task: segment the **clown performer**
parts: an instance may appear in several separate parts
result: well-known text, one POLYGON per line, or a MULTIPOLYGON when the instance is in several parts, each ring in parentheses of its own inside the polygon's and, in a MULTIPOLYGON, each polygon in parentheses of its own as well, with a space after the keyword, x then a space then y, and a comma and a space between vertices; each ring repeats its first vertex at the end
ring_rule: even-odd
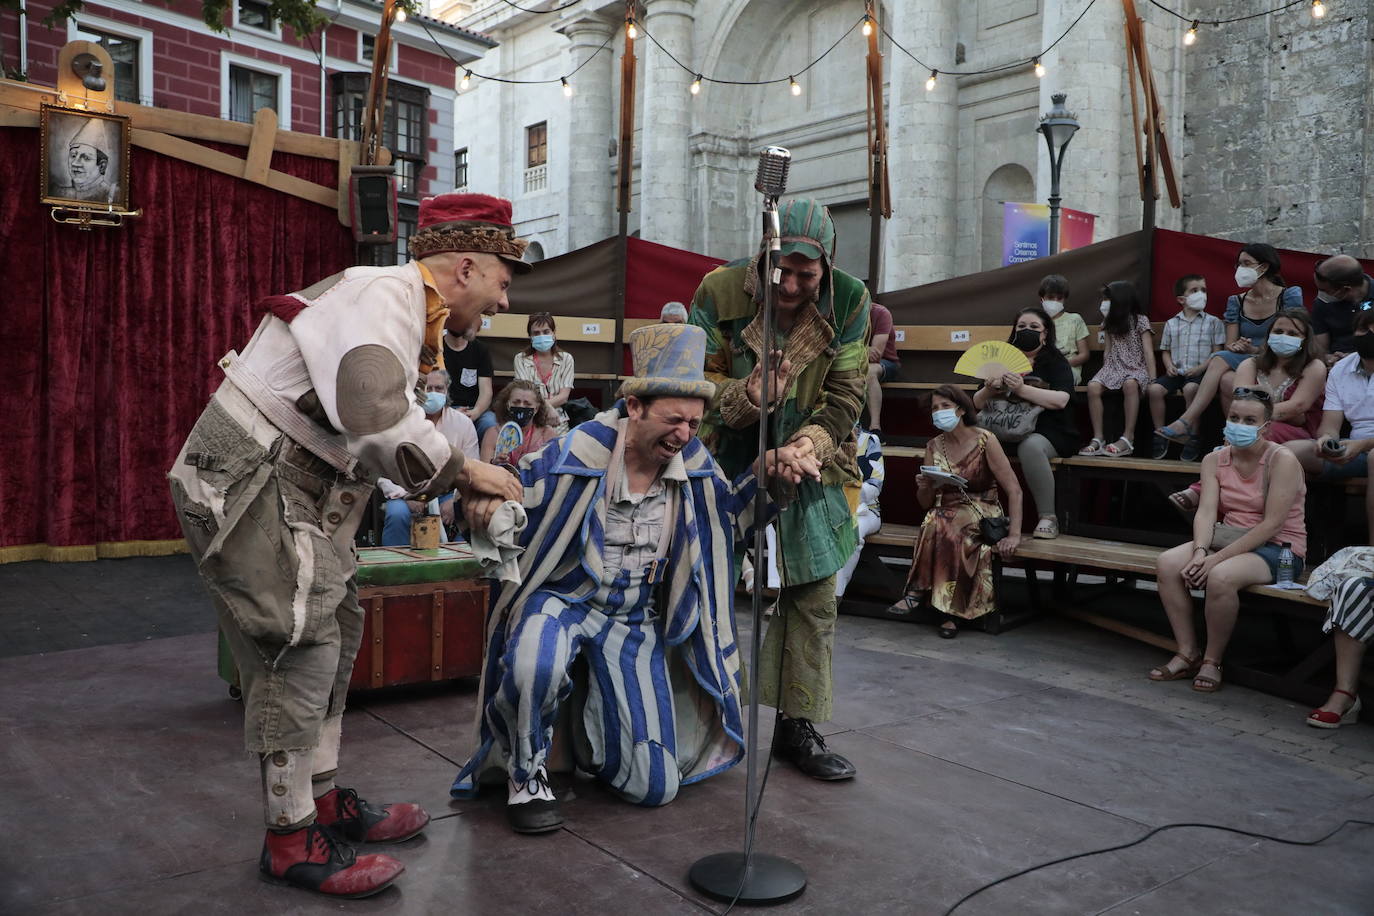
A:
POLYGON ((404 867, 386 854, 357 855, 354 844, 398 842, 421 832, 430 816, 416 804, 372 805, 335 783, 346 692, 364 624, 356 589, 353 538, 378 475, 388 477, 420 500, 458 489, 470 524, 483 529, 503 500, 520 498, 520 487, 509 471, 465 458, 426 417, 417 382, 436 367, 442 331, 463 331, 481 316, 508 310, 506 291, 514 271, 529 270, 520 259, 526 243, 513 235, 510 202, 485 195, 448 194, 422 201, 410 248, 415 261, 399 267, 352 267, 305 290, 264 300, 266 315, 242 354, 231 351, 219 363, 226 374, 169 471, 173 499, 187 542, 211 595, 242 682, 247 750, 259 758, 266 834, 259 865, 266 878, 340 897, 365 897, 389 886, 404 867))
MULTIPOLYGON (((770 442, 803 447, 822 464, 821 479, 802 481, 795 491, 779 496, 778 527, 782 584, 760 657, 761 702, 780 710, 771 753, 818 780, 844 780, 856 775, 853 764, 830 749, 813 724, 831 718, 833 689, 832 656, 837 607, 835 576, 858 547, 855 518, 861 483, 853 434, 864 399, 868 362, 869 294, 859 281, 833 266, 836 230, 828 210, 815 199, 796 199, 780 207, 781 248, 780 281, 776 290, 776 349, 769 387, 770 442)), ((739 473, 757 449, 760 416, 765 247, 757 254, 716 268, 703 279, 693 299, 688 323, 707 330, 706 376, 717 384, 718 396, 703 424, 701 437, 727 474, 739 473)))
MULTIPOLYGON (((623 385, 621 402, 519 462, 528 522, 521 537, 520 584, 503 588, 489 618, 475 752, 456 777, 451 794, 460 799, 473 795, 479 783, 506 781, 508 822, 519 833, 541 833, 559 828, 564 819, 548 780, 548 758, 561 706, 570 705, 566 743, 578 768, 592 774, 629 802, 655 807, 672 801, 681 787, 728 769, 742 758, 740 667, 732 609, 734 552, 752 524, 756 468, 748 468, 731 484, 695 435, 715 387, 702 376, 706 334, 685 324, 659 324, 638 329, 629 336, 636 376, 623 385)), ((821 472, 805 447, 791 446, 769 453, 769 470, 794 484, 821 472)))

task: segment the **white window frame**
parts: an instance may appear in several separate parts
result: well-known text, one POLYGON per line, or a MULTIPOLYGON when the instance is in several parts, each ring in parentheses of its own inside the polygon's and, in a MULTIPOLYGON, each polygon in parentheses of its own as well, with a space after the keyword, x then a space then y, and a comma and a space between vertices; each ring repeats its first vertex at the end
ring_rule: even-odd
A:
POLYGON ((139 60, 138 60, 140 91, 139 97, 140 103, 151 107, 154 103, 154 33, 150 30, 79 11, 75 16, 67 21, 67 41, 84 40, 79 36, 80 29, 78 22, 98 31, 108 33, 139 41, 139 60))
MULTIPOLYGON (((388 72, 393 75, 398 72, 399 43, 393 39, 390 46, 388 72)), ((363 40, 366 33, 358 29, 357 34, 356 60, 359 64, 371 67, 372 62, 364 59, 363 52, 364 47, 363 40)), ((372 35, 374 42, 376 37, 372 35)))
POLYGON ((237 31, 251 35, 270 37, 278 41, 282 40, 282 30, 281 21, 278 17, 273 19, 273 28, 269 30, 254 26, 240 25, 238 18, 238 0, 229 0, 231 8, 232 28, 237 31))
POLYGON ((224 120, 230 120, 230 67, 235 66, 279 77, 279 94, 277 112, 279 129, 289 130, 291 122, 292 100, 291 86, 293 71, 291 67, 262 61, 257 59, 224 51, 220 51, 220 117, 224 120))

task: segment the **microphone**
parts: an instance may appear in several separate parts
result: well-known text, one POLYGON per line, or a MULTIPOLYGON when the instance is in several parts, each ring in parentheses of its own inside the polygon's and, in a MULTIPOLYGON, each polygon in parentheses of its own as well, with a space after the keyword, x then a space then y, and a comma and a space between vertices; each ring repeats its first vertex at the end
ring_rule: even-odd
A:
POLYGON ((789 150, 781 147, 771 146, 761 150, 755 184, 756 190, 775 201, 782 196, 786 189, 788 174, 792 157, 789 150))

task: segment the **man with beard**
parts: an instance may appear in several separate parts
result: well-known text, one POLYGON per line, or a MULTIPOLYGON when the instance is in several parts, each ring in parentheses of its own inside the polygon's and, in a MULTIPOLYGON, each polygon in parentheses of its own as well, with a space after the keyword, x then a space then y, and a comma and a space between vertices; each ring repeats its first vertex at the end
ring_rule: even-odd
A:
POLYGON ((259 304, 267 313, 242 354, 231 351, 220 362, 226 377, 192 430, 169 474, 174 504, 190 549, 209 589, 242 683, 246 748, 259 758, 266 828, 259 870, 269 879, 340 897, 365 897, 391 885, 404 866, 386 855, 356 855, 353 843, 400 842, 422 831, 430 817, 418 804, 371 805, 335 783, 346 692, 364 626, 355 581, 354 534, 377 478, 384 475, 424 501, 457 488, 470 524, 484 528, 503 500, 520 498, 520 485, 508 471, 465 458, 426 417, 416 381, 436 367, 443 328, 462 331, 483 315, 507 310, 506 289, 526 244, 514 236, 509 202, 482 194, 448 194, 421 202, 418 232, 409 239, 414 261, 399 267, 352 267, 301 292, 270 297, 259 304))
POLYGON ((832 654, 836 614, 835 577, 858 545, 854 518, 861 481, 855 455, 854 429, 863 401, 868 362, 869 296, 861 282, 833 266, 836 233, 829 211, 815 199, 798 199, 781 206, 781 268, 776 293, 775 372, 768 389, 772 401, 765 412, 761 406, 762 313, 766 264, 765 245, 756 255, 726 264, 705 276, 694 297, 688 322, 707 330, 706 376, 717 384, 717 397, 703 424, 701 436, 727 474, 738 473, 756 455, 760 417, 766 414, 771 424, 770 441, 803 447, 820 461, 822 476, 781 493, 778 520, 782 588, 760 657, 761 701, 780 710, 772 752, 818 780, 851 778, 856 770, 846 758, 829 750, 813 724, 832 717, 832 654))
MULTIPOLYGON (((715 389, 701 374, 707 337, 700 329, 680 323, 640 327, 629 336, 636 376, 622 386, 623 401, 519 462, 528 522, 521 537, 520 584, 503 587, 489 620, 477 730, 478 748, 453 782, 453 797, 467 797, 490 778, 507 781, 507 817, 515 832, 540 833, 559 828, 564 818, 547 779, 554 724, 565 701, 572 706, 566 744, 578 765, 632 803, 655 807, 672 801, 680 787, 732 767, 743 755, 739 678, 740 666, 732 608, 734 549, 751 527, 755 472, 748 466, 732 484, 694 435, 715 389)), ((819 467, 804 444, 775 450, 769 468, 792 482, 819 477, 819 467)))

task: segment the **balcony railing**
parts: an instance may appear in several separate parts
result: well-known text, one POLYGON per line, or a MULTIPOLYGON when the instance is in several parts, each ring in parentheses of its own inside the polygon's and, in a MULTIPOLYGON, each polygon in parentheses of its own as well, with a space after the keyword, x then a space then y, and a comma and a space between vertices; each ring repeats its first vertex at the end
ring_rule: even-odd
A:
POLYGON ((547 165, 539 165, 531 168, 527 168, 524 174, 524 193, 530 193, 545 190, 548 184, 547 165))

